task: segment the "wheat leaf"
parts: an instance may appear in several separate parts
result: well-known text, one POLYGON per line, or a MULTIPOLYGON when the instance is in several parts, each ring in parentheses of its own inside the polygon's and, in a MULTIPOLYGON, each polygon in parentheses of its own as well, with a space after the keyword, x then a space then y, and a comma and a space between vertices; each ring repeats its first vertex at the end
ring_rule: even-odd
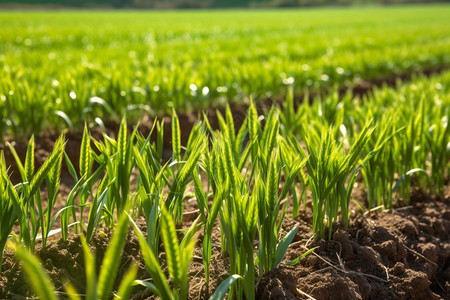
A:
POLYGON ((180 161, 181 159, 181 155, 180 157, 181 151, 181 141, 180 126, 178 117, 174 109, 172 112, 172 141, 173 155, 176 161, 180 161))
POLYGON ((163 239, 169 273, 175 283, 180 282, 182 276, 181 269, 181 252, 179 248, 177 235, 176 233, 175 224, 169 212, 163 206, 161 210, 161 234, 163 239))
POLYGON ((122 213, 119 219, 119 221, 104 257, 102 265, 98 279, 98 291, 97 298, 104 300, 109 299, 111 295, 110 295, 118 270, 120 262, 121 253, 124 245, 126 241, 126 237, 128 232, 129 221, 127 213, 122 213))

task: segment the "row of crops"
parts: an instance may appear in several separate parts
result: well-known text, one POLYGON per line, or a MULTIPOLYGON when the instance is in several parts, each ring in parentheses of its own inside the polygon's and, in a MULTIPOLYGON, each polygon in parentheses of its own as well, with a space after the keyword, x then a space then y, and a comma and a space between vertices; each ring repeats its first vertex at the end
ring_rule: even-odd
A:
POLYGON ((124 118, 116 138, 105 135, 99 140, 92 138, 85 127, 78 161, 71 161, 65 153, 65 140, 63 135, 56 142, 53 151, 39 169, 34 168, 34 138, 30 140, 25 160, 16 156, 16 164, 22 180, 14 185, 8 177, 9 172, 2 151, 0 162, 0 220, 0 248, 15 247, 36 294, 43 299, 55 299, 51 284, 34 256, 30 255, 39 239, 46 248, 49 236, 57 229, 65 241, 72 233, 83 233, 87 282, 85 291, 75 291, 69 282, 65 287, 71 299, 79 299, 78 293, 84 293, 87 299, 109 299, 112 292, 124 299, 130 296, 134 285, 142 285, 163 299, 187 299, 189 283, 188 270, 198 234, 203 236, 201 243, 206 283, 210 280, 209 270, 212 247, 211 236, 214 227, 219 225, 221 237, 220 249, 229 256, 229 275, 216 290, 211 298, 255 299, 255 282, 265 274, 282 263, 295 264, 298 260, 286 262, 283 258, 297 231, 296 226, 284 236, 279 235, 284 218, 295 218, 303 208, 310 193, 313 207, 312 225, 316 237, 331 238, 334 223, 340 222, 348 229, 352 192, 357 182, 367 193, 367 203, 358 203, 362 210, 380 207, 391 208, 394 200, 400 198, 408 204, 413 173, 417 186, 434 194, 442 194, 450 166, 450 109, 450 71, 430 78, 419 77, 394 89, 386 87, 375 89, 372 94, 360 99, 348 94, 341 96, 336 93, 297 105, 293 102, 294 88, 289 88, 286 99, 280 107, 272 107, 260 116, 252 101, 242 125, 237 126, 230 108, 218 116, 220 130, 212 129, 207 119, 197 121, 185 146, 180 144, 180 125, 176 112, 172 113, 171 136, 164 135, 163 122, 155 122, 150 135, 144 136, 136 130, 129 132, 124 118), (119 256, 130 226, 136 234, 150 279, 136 278, 137 267, 133 265, 121 280, 120 286, 112 288, 119 266, 119 256), (97 277, 88 245, 100 227, 116 228, 97 277), (64 208, 56 212, 54 208, 60 186, 60 175, 62 167, 67 168, 76 183, 65 200, 64 208), (175 224, 182 223, 185 203, 190 198, 198 205, 198 217, 179 240, 175 224), (171 139, 173 156, 167 161, 162 160, 164 139, 171 139), (146 232, 142 232, 133 220, 138 216, 145 216, 146 232), (132 185, 132 174, 138 174, 138 182, 132 185), (60 220, 61 228, 54 228, 55 220, 60 220), (162 251, 166 254, 164 263, 159 259, 162 251))
POLYGON ((145 13, 132 11, 124 13, 108 12, 79 12, 35 13, 4 12, 0 14, 0 73, 0 140, 9 136, 21 139, 50 128, 59 129, 63 127, 80 128, 84 122, 102 124, 111 121, 119 122, 126 112, 130 120, 137 120, 144 112, 152 115, 170 112, 172 107, 186 111, 241 101, 251 95, 256 100, 269 97, 278 98, 285 93, 286 86, 295 82, 295 94, 304 94, 305 90, 318 91, 335 86, 352 86, 363 81, 447 66, 450 62, 448 50, 450 42, 449 6, 411 6, 413 7, 328 10, 255 11, 251 12, 235 11, 179 12, 145 13))

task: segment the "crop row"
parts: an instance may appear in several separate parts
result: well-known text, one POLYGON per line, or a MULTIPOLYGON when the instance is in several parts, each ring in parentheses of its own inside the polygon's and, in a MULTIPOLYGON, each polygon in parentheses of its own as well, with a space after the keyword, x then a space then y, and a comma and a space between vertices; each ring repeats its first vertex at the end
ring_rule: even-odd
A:
MULTIPOLYGON (((211 237, 213 228, 220 223, 221 249, 230 257, 229 276, 212 297, 221 298, 228 292, 228 298, 255 299, 255 281, 283 261, 283 257, 297 230, 296 226, 284 238, 279 236, 281 226, 289 207, 294 219, 306 202, 306 189, 311 191, 313 210, 313 230, 317 238, 331 237, 333 224, 339 221, 349 228, 349 204, 356 181, 360 178, 367 193, 367 203, 359 203, 361 208, 392 207, 395 196, 408 202, 413 174, 420 188, 442 194, 449 167, 450 153, 449 98, 450 72, 440 76, 431 78, 416 78, 411 84, 401 85, 396 89, 382 88, 361 100, 348 94, 341 97, 336 93, 310 103, 306 101, 294 109, 292 88, 281 108, 273 107, 260 117, 252 101, 242 125, 237 127, 230 108, 218 116, 220 130, 213 130, 206 119, 198 121, 191 132, 186 147, 181 146, 179 121, 176 112, 172 112, 172 158, 163 162, 164 122, 155 121, 151 132, 146 138, 137 131, 128 132, 124 117, 116 140, 105 134, 103 140, 93 139, 85 126, 77 168, 65 153, 64 135, 56 141, 53 151, 38 170, 34 170, 34 138, 30 140, 24 163, 15 155, 22 181, 15 185, 9 180, 3 152, 0 161, 0 245, 2 252, 8 240, 15 240, 16 250, 28 273, 41 274, 37 262, 22 247, 32 251, 41 237, 44 249, 55 221, 60 218, 62 239, 67 239, 71 228, 77 233, 83 232, 83 243, 90 243, 99 225, 116 228, 98 277, 93 269, 86 267, 88 282, 85 291, 89 299, 109 299, 118 266, 117 256, 124 244, 129 222, 136 233, 151 281, 135 280, 136 270, 133 266, 125 276, 117 292, 126 298, 133 284, 144 285, 164 299, 186 299, 188 288, 188 271, 197 232, 203 232, 202 248, 206 282, 209 282, 209 268, 212 248, 211 237), (188 199, 195 199, 200 214, 179 243, 175 224, 182 222, 184 203, 188 199), (56 213, 53 206, 57 200, 63 161, 76 183, 65 200, 65 207, 56 213), (160 239, 164 246, 168 275, 163 272, 159 260, 160 239), (145 216, 147 228, 143 234, 132 220, 139 215, 145 216), (131 185, 132 172, 138 174, 137 185, 131 185), (19 234, 10 234, 17 221, 20 227, 19 234)), ((31 280, 41 297, 50 299, 51 287, 49 283, 31 280)), ((93 265, 88 247, 84 244, 86 266, 93 265)), ((66 290, 74 293, 73 299, 77 299, 71 286, 67 285, 66 290)), ((36 275, 45 281, 45 275, 36 275)), ((285 263, 295 264, 299 260, 285 263)))
POLYGON ((0 69, 2 76, 0 83, 0 139, 7 135, 22 138, 49 128, 81 127, 84 121, 103 123, 113 120, 118 122, 126 112, 129 119, 135 119, 143 113, 157 114, 170 112, 171 108, 188 111, 194 108, 206 108, 228 102, 240 101, 249 95, 256 99, 271 97, 279 98, 286 90, 286 86, 295 82, 295 94, 303 94, 305 90, 319 90, 325 87, 352 85, 364 80, 388 77, 434 68, 446 67, 449 63, 449 6, 440 6, 359 9, 270 11, 246 12, 237 11, 144 13, 140 12, 112 12, 0 13, 0 69))

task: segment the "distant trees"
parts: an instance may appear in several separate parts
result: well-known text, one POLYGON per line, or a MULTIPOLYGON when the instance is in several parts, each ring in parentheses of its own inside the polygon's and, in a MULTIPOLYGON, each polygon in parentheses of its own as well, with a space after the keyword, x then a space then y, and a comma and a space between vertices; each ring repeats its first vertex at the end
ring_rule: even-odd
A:
POLYGON ((27 4, 47 4, 78 7, 95 6, 106 6, 118 8, 160 8, 164 9, 175 8, 216 8, 239 7, 284 7, 307 6, 342 5, 389 4, 418 3, 443 2, 450 2, 450 0, 0 0, 0 3, 27 4))

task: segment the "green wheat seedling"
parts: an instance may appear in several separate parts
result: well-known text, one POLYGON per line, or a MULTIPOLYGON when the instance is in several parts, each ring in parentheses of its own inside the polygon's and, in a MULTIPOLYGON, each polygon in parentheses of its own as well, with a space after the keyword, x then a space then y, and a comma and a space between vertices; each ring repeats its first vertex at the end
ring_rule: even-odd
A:
MULTIPOLYGON (((108 190, 114 179, 109 176, 104 176, 95 190, 94 185, 104 173, 106 163, 109 161, 107 151, 101 152, 100 156, 97 156, 91 147, 91 137, 85 123, 80 151, 79 170, 79 176, 78 176, 73 164, 67 154, 65 156, 66 165, 69 172, 72 176, 76 183, 66 200, 65 207, 61 214, 61 230, 63 239, 68 239, 68 227, 75 225, 75 233, 78 233, 78 228, 86 231, 86 239, 89 242, 102 216, 104 210, 106 210, 105 204, 108 190), (87 228, 82 223, 85 207, 90 207, 87 228), (94 159, 99 165, 94 172, 93 168, 94 159), (76 210, 80 208, 80 213, 79 222, 77 219, 76 210), (73 224, 69 224, 71 216, 73 220, 73 224), (93 203, 88 203, 91 198, 93 203), (78 197, 78 203, 75 202, 78 197)), ((96 142, 97 149, 102 149, 102 144, 96 142)), ((108 211, 110 216, 112 213, 108 211)))
MULTIPOLYGON (((86 290, 85 299, 91 300, 98 299, 110 299, 111 297, 113 286, 119 270, 120 259, 117 259, 120 255, 125 244, 128 231, 129 223, 127 214, 123 214, 118 223, 105 254, 100 272, 98 276, 95 267, 95 258, 91 253, 85 238, 81 235, 81 242, 83 246, 83 250, 86 273, 86 290)), ((16 255, 21 262, 26 274, 29 279, 29 283, 38 297, 41 299, 58 299, 57 292, 53 286, 49 277, 39 261, 39 259, 22 247, 11 242, 10 247, 15 250, 16 255)), ((132 264, 124 276, 118 290, 114 295, 120 299, 129 299, 135 278, 137 274, 137 266, 132 264)), ((75 300, 81 299, 80 295, 73 287, 70 282, 66 282, 65 287, 67 292, 66 296, 70 299, 75 300)))
POLYGON ((0 220, 0 273, 1 275, 1 270, 3 254, 4 249, 8 240, 13 227, 16 221, 21 215, 21 203, 23 199, 20 199, 18 194, 7 175, 8 173, 5 161, 4 152, 0 150, 0 220))
POLYGON ((278 138, 280 159, 283 164, 283 171, 287 179, 285 187, 283 187, 283 191, 288 196, 287 186, 290 186, 292 197, 292 217, 294 220, 298 216, 300 209, 300 205, 303 199, 303 206, 306 207, 306 199, 305 195, 308 184, 308 179, 301 167, 297 168, 294 162, 298 163, 297 159, 308 159, 302 156, 304 152, 298 149, 300 146, 296 138, 291 134, 285 138, 278 138), (297 180, 301 187, 296 187, 295 180, 297 180), (293 174, 297 174, 297 178, 292 177, 293 174))
MULTIPOLYGON (((299 119, 295 110, 294 105, 294 90, 292 85, 287 88, 287 93, 283 103, 280 115, 281 127, 282 132, 285 136, 298 130, 298 121, 299 119)), ((309 102, 304 100, 303 103, 309 102)), ((298 108, 297 112, 301 110, 298 108)))
MULTIPOLYGON (((443 195, 446 172, 448 169, 450 158, 450 124, 449 126, 450 114, 447 106, 447 108, 443 118, 430 126, 427 133, 426 138, 430 149, 431 155, 431 191, 443 195)), ((448 177, 448 170, 447 175, 448 177)))
MULTIPOLYGON (((226 190, 222 187, 226 180, 225 163, 223 159, 222 144, 219 142, 213 142, 211 146, 211 150, 205 152, 205 157, 203 169, 208 176, 208 190, 210 186, 212 190, 212 203, 211 208, 208 203, 208 195, 203 190, 202 182, 200 181, 199 170, 195 171, 194 175, 195 193, 200 210, 200 217, 202 218, 204 225, 204 237, 202 246, 203 258, 205 269, 205 278, 206 282, 210 282, 209 269, 212 250, 211 237, 215 221, 223 204, 226 190)), ((211 130, 214 141, 218 141, 223 138, 220 133, 216 133, 211 130)))
MULTIPOLYGON (((120 216, 119 221, 105 254, 101 268, 97 279, 95 274, 95 259, 89 251, 88 245, 82 236, 83 251, 85 259, 87 284, 86 288, 87 294, 90 299, 109 299, 117 273, 119 269, 120 259, 118 259, 121 255, 122 250, 125 244, 129 225, 129 219, 127 214, 124 213, 120 216)), ((119 289, 119 294, 128 294, 127 290, 131 288, 134 278, 130 278, 126 273, 125 277, 127 280, 123 281, 119 289)), ((136 273, 136 267, 132 266, 128 272, 136 273)))
POLYGON ((165 200, 164 201, 166 206, 174 216, 177 223, 182 221, 184 193, 188 185, 192 180, 192 174, 194 170, 198 165, 207 144, 207 138, 203 126, 199 123, 194 127, 190 135, 186 149, 182 161, 181 158, 180 130, 178 118, 175 112, 173 112, 172 119, 172 142, 173 152, 172 163, 168 169, 170 177, 173 177, 173 183, 169 185, 170 191, 165 200))
POLYGON ((138 204, 139 208, 144 213, 147 225, 147 242, 155 254, 158 252, 160 232, 159 227, 159 219, 158 215, 160 206, 163 201, 164 188, 170 184, 167 170, 169 162, 163 165, 161 164, 162 160, 163 127, 163 123, 155 122, 153 127, 146 139, 138 133, 136 136, 137 143, 133 148, 136 164, 139 170, 138 184, 136 192, 138 196, 138 204), (150 138, 155 127, 157 130, 157 144, 150 143, 150 138))
MULTIPOLYGON (((211 186, 212 193, 204 192, 200 178, 200 168, 195 170, 194 177, 195 193, 200 210, 201 217, 204 221, 204 237, 202 247, 206 282, 210 282, 209 269, 212 250, 211 237, 214 224, 224 202, 226 190, 223 186, 227 181, 227 173, 226 168, 231 169, 235 168, 238 174, 242 172, 250 155, 254 142, 245 144, 245 140, 248 132, 247 119, 243 122, 236 135, 234 124, 234 118, 228 105, 225 112, 225 117, 219 112, 217 112, 220 129, 219 133, 214 131, 205 117, 205 122, 213 138, 211 150, 205 152, 204 162, 201 166, 208 178, 208 191, 211 186), (226 139, 227 155, 228 159, 224 159, 224 145, 226 139), (212 206, 208 206, 208 198, 212 195, 213 199, 212 206)), ((222 287, 228 291, 228 287, 236 280, 228 280, 228 285, 224 283, 222 287)), ((224 235, 222 235, 222 248, 226 249, 226 240, 224 235)))
POLYGON ((368 209, 380 206, 391 209, 392 205, 393 186, 396 167, 395 158, 395 140, 398 134, 402 132, 404 128, 396 128, 395 118, 391 113, 382 118, 365 147, 365 153, 372 158, 362 165, 362 174, 367 191, 368 209))
POLYGON ((223 203, 223 190, 219 188, 219 191, 214 195, 212 207, 208 211, 207 219, 204 223, 204 236, 202 244, 202 250, 203 260, 205 272, 205 279, 206 283, 209 283, 210 277, 210 263, 212 252, 212 241, 211 243, 212 232, 216 218, 223 203))
MULTIPOLYGON (((94 144, 101 155, 95 155, 91 150, 91 155, 100 165, 93 175, 99 176, 103 169, 105 173, 100 186, 101 190, 97 190, 96 196, 93 197, 94 201, 93 205, 96 210, 104 212, 105 216, 104 220, 107 226, 112 226, 114 219, 119 218, 127 204, 135 195, 130 190, 130 180, 132 171, 135 165, 135 161, 133 147, 137 131, 137 126, 128 137, 127 125, 125 117, 121 120, 117 141, 105 134, 102 142, 93 140, 94 144)), ((88 194, 93 195, 92 191, 88 189, 88 194)))
MULTIPOLYGON (((104 198, 105 182, 107 182, 109 178, 108 176, 104 176, 100 184, 94 193, 93 189, 94 183, 98 181, 100 177, 103 173, 105 168, 106 154, 102 153, 103 160, 100 160, 97 156, 96 160, 101 165, 93 172, 82 172, 83 176, 78 178, 76 171, 68 155, 65 152, 65 159, 68 170, 76 182, 66 199, 64 208, 60 211, 61 217, 61 232, 63 240, 67 240, 69 233, 69 227, 74 226, 75 228, 75 233, 78 233, 78 227, 85 228, 81 223, 83 219, 82 214, 84 207, 90 207, 89 222, 88 228, 86 229, 87 239, 89 241, 98 224, 99 220, 101 220, 102 212, 100 208, 104 208, 104 198), (76 210, 80 208, 80 218, 77 220, 76 210), (92 204, 87 203, 91 196, 94 199, 92 204), (98 200, 101 195, 102 200, 98 202, 98 200), (78 203, 75 202, 78 198, 80 199, 78 203), (95 211, 95 214, 91 214, 91 211, 95 211), (70 218, 74 221, 70 224, 70 218), (94 220, 95 226, 92 226, 94 220), (89 173, 90 177, 86 178, 89 173)), ((83 161, 86 157, 85 153, 79 158, 83 161)), ((90 153, 95 157, 96 157, 93 152, 90 153)))
POLYGON ((215 199, 215 201, 223 201, 219 213, 222 242, 222 250, 228 252, 230 259, 230 274, 236 274, 244 278, 242 281, 236 281, 229 294, 230 299, 234 297, 241 299, 245 296, 248 299, 255 299, 255 266, 253 254, 253 240, 255 236, 257 227, 257 200, 255 196, 250 196, 248 184, 239 172, 233 162, 233 158, 231 146, 226 138, 219 134, 215 139, 218 155, 214 164, 215 173, 209 175, 215 180, 215 187, 220 190, 218 193, 223 195, 223 200, 215 199))
MULTIPOLYGON (((355 142, 347 153, 343 153, 342 143, 336 145, 333 135, 333 131, 324 129, 321 133, 322 137, 319 137, 317 133, 311 132, 310 136, 306 138, 306 143, 309 159, 306 165, 308 171, 309 185, 312 191, 313 203, 313 230, 316 235, 323 238, 325 234, 325 224, 327 224, 329 236, 331 238, 333 222, 337 220, 340 215, 346 229, 348 226, 348 205, 359 167, 360 156, 373 130, 369 126, 370 122, 362 130, 355 142)), ((298 148, 303 151, 301 147, 298 148)))
MULTIPOLYGON (((92 169, 94 160, 92 152, 91 145, 90 135, 88 131, 87 124, 85 124, 83 134, 81 146, 80 150, 79 169, 79 174, 80 178, 89 178, 92 174, 92 169)), ((80 214, 80 220, 84 219, 83 218, 83 214, 84 210, 82 206, 86 204, 89 194, 92 190, 92 186, 85 186, 84 191, 90 191, 81 193, 79 200, 79 203, 81 207, 80 214)), ((82 222, 80 225, 82 226, 82 222)))
POLYGON ((34 139, 32 138, 28 145, 25 161, 25 165, 23 165, 13 146, 9 144, 9 147, 13 155, 22 178, 22 183, 16 186, 16 191, 22 199, 20 203, 20 215, 19 222, 21 230, 19 236, 28 248, 33 249, 35 245, 38 234, 41 230, 42 239, 44 248, 46 245, 47 238, 59 213, 53 217, 51 215, 59 189, 60 173, 62 159, 65 145, 64 137, 62 134, 55 143, 53 150, 35 174, 34 171, 34 139), (44 180, 46 181, 48 203, 44 209, 41 197, 40 190, 44 180))
MULTIPOLYGON (((405 131, 401 134, 397 140, 398 153, 400 160, 397 171, 400 178, 405 175, 412 170, 417 168, 424 169, 425 167, 425 162, 422 154, 418 160, 417 149, 420 149, 424 136, 425 130, 423 121, 424 117, 423 104, 421 104, 422 109, 417 112, 415 117, 410 117, 408 111, 406 111, 402 121, 406 126, 405 131)), ((408 204, 410 200, 411 176, 406 176, 400 187, 399 192, 401 198, 408 204)), ((420 152, 424 153, 426 149, 422 149, 420 152)))
POLYGON ((109 190, 114 183, 116 179, 110 180, 109 176, 104 176, 92 197, 92 202, 90 206, 88 218, 88 222, 87 226, 85 230, 86 234, 86 240, 89 242, 93 236, 101 220, 104 213, 112 219, 112 213, 106 205, 109 190))
POLYGON ((52 217, 52 211, 57 199, 60 186, 60 179, 64 149, 64 143, 62 137, 56 141, 54 148, 56 149, 60 149, 57 155, 56 161, 51 168, 46 177, 47 197, 47 206, 44 212, 45 216, 41 226, 43 247, 45 248, 47 244, 47 239, 51 231, 56 220, 61 212, 60 210, 56 215, 52 217))
POLYGON ((195 234, 200 229, 195 221, 179 244, 174 221, 168 210, 162 205, 160 212, 161 230, 161 234, 165 251, 166 262, 168 267, 170 278, 173 284, 173 288, 169 288, 168 280, 162 269, 161 265, 157 258, 157 254, 150 248, 144 236, 140 231, 136 224, 132 221, 135 232, 139 240, 142 254, 144 258, 146 268, 151 277, 151 281, 136 280, 135 283, 148 288, 156 295, 163 299, 185 300, 188 296, 188 291, 189 283, 188 272, 196 240, 195 234))
MULTIPOLYGON (((217 115, 220 130, 216 132, 212 128, 206 115, 204 115, 204 121, 212 137, 217 137, 218 133, 222 132, 230 144, 234 164, 240 173, 246 167, 254 145, 256 141, 258 123, 255 123, 255 132, 253 140, 248 140, 249 126, 249 114, 247 114, 236 134, 234 120, 230 107, 227 105, 225 112, 225 117, 217 110, 217 115)), ((249 111, 256 113, 253 102, 251 102, 251 107, 249 111)), ((211 173, 211 169, 207 169, 207 173, 211 173)), ((211 160, 209 166, 210 168, 212 165, 211 160)), ((257 115, 253 114, 255 117, 257 121, 257 115)), ((212 184, 214 188, 214 182, 212 181, 212 184)))
MULTIPOLYGON (((239 171, 242 171, 247 161, 250 154, 251 142, 246 144, 246 140, 248 132, 247 120, 248 114, 242 123, 236 134, 235 128, 234 119, 229 105, 227 104, 224 117, 218 110, 217 115, 218 118, 220 131, 224 133, 230 144, 232 148, 232 152, 235 165, 237 166, 239 171)), ((214 133, 211 129, 211 131, 214 136, 214 133)), ((205 121, 207 120, 205 116, 205 121)))
POLYGON ((114 207, 116 208, 117 216, 120 216, 126 205, 130 195, 130 179, 132 170, 134 166, 133 146, 137 129, 137 125, 129 137, 127 133, 127 125, 125 117, 122 120, 118 135, 116 147, 117 153, 115 160, 114 159, 112 169, 115 169, 114 176, 108 170, 108 176, 112 178, 116 177, 116 181, 112 186, 112 196, 108 202, 111 211, 114 211, 114 207))
POLYGON ((67 238, 67 231, 70 216, 72 216, 75 224, 80 224, 80 226, 86 233, 86 239, 89 241, 92 237, 100 221, 103 220, 107 226, 113 226, 115 218, 119 218, 126 204, 136 197, 136 193, 131 193, 130 188, 130 179, 132 170, 134 166, 133 143, 138 129, 135 129, 128 138, 126 121, 124 117, 121 124, 117 141, 104 134, 103 142, 92 139, 87 130, 87 126, 85 126, 81 145, 79 167, 80 170, 79 179, 70 160, 66 155, 66 160, 69 171, 77 182, 76 188, 69 196, 66 202, 66 211, 63 212, 62 221, 63 238, 67 238), (87 228, 81 223, 83 219, 83 211, 87 206, 89 209, 87 228), (80 222, 76 220, 75 207, 81 208, 80 222), (100 154, 98 156, 91 147, 91 140, 100 154), (91 169, 95 160, 99 165, 96 170, 91 169), (75 200, 78 195, 80 202, 76 205, 75 200), (94 183, 99 182, 98 186, 94 189, 94 183))
POLYGON ((289 162, 289 167, 290 171, 284 183, 281 182, 281 170, 283 166, 279 155, 278 149, 275 148, 270 156, 267 160, 268 166, 267 178, 256 177, 255 186, 253 192, 253 196, 257 197, 258 209, 258 225, 259 247, 258 256, 260 275, 261 276, 269 271, 279 265, 289 245, 297 232, 297 227, 294 227, 278 244, 278 235, 288 207, 288 202, 282 204, 291 189, 292 185, 306 163, 307 159, 289 162), (278 197, 279 186, 283 184, 282 191, 278 197))
MULTIPOLYGON (((250 105, 247 114, 247 118, 248 134, 250 142, 255 141, 262 135, 262 132, 258 115, 256 108, 253 102, 251 100, 250 105)), ((253 166, 257 166, 258 162, 258 156, 259 148, 257 144, 251 147, 250 155, 251 157, 251 163, 253 166)), ((253 174, 252 173, 251 178, 253 178, 253 174)), ((255 169, 256 171, 256 168, 252 168, 255 169)))

